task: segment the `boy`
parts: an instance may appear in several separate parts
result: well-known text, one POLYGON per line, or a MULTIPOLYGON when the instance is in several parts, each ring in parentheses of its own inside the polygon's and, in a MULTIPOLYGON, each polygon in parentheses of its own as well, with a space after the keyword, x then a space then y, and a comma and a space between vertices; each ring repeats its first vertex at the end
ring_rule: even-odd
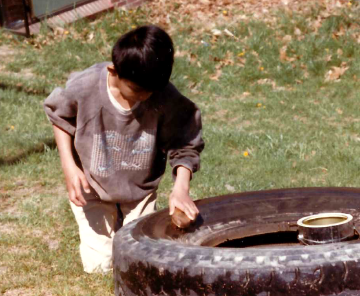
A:
POLYGON ((112 63, 97 64, 83 71, 71 74, 65 88, 56 88, 45 101, 44 105, 48 118, 52 123, 73 212, 78 223, 81 243, 80 252, 85 271, 89 273, 100 271, 105 272, 111 270, 112 260, 112 239, 119 226, 119 218, 123 219, 123 225, 137 218, 155 211, 156 191, 161 178, 164 173, 168 154, 175 183, 169 198, 170 216, 177 207, 193 220, 199 212, 189 195, 189 183, 193 173, 199 169, 199 155, 205 146, 201 136, 201 121, 200 112, 195 104, 180 94, 169 81, 174 59, 174 51, 171 37, 157 26, 143 26, 131 31, 119 38, 112 50, 112 63))

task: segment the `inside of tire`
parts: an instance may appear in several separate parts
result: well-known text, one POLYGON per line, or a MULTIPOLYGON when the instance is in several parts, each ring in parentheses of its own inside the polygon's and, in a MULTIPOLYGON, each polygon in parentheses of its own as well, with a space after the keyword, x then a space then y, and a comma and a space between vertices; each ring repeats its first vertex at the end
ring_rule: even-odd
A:
POLYGON ((289 246, 294 245, 298 245, 300 244, 297 237, 299 232, 295 231, 282 231, 280 232, 268 233, 256 235, 240 238, 227 240, 213 247, 226 248, 245 248, 252 247, 250 248, 259 247, 265 247, 281 245, 285 245, 289 246))

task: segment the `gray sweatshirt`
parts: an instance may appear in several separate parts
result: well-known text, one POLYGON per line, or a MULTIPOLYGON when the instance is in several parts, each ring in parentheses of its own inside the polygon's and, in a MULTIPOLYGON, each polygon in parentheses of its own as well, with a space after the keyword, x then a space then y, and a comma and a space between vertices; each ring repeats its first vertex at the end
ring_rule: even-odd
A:
POLYGON ((44 106, 46 114, 51 122, 74 137, 75 156, 79 158, 84 173, 89 183, 102 200, 125 203, 139 201, 157 189, 158 185, 166 167, 167 155, 173 170, 173 174, 175 178, 176 167, 183 166, 196 173, 200 166, 199 154, 205 146, 201 136, 201 119, 200 112, 196 105, 178 92, 170 82, 163 91, 153 93, 149 99, 139 104, 137 108, 127 114, 120 113, 110 101, 107 91, 107 67, 110 63, 101 63, 93 66, 83 71, 71 74, 65 88, 56 88, 45 101, 44 106))

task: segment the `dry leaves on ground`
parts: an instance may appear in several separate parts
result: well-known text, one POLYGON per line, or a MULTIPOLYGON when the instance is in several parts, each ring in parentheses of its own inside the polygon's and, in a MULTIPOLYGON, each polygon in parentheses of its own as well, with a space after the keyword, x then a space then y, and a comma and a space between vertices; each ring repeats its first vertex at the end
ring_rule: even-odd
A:
POLYGON ((286 62, 292 62, 296 60, 296 58, 292 57, 288 57, 287 54, 287 47, 286 45, 284 46, 280 49, 280 61, 284 62, 288 61, 286 62))
POLYGON ((340 67, 332 67, 325 75, 325 81, 327 82, 334 81, 338 81, 343 74, 344 76, 344 74, 349 68, 345 62, 343 62, 340 67))
MULTIPOLYGON (((290 12, 295 11, 304 11, 309 10, 314 6, 320 6, 324 7, 317 19, 309 25, 316 30, 322 26, 322 20, 332 15, 341 8, 348 6, 349 0, 245 0, 176 0, 172 1, 162 0, 152 0, 145 6, 149 8, 148 12, 151 21, 161 25, 171 32, 177 28, 171 24, 171 17, 176 15, 176 22, 182 22, 184 18, 196 25, 196 30, 206 30, 210 31, 218 25, 228 25, 236 22, 240 20, 259 19, 266 22, 273 20, 272 10, 284 9, 290 12)), ((295 28, 295 35, 300 37, 304 34, 299 28, 295 28)), ((225 34, 230 36, 234 34, 230 31, 226 31, 225 34)))

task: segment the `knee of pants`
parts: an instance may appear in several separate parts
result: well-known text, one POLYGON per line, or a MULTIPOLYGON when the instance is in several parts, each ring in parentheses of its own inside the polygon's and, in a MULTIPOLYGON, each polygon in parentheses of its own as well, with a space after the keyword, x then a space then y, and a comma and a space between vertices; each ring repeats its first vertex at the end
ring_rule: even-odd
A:
POLYGON ((88 273, 105 273, 111 271, 112 267, 112 243, 110 248, 103 249, 99 250, 96 250, 89 246, 81 243, 80 246, 80 253, 84 271, 88 273))
POLYGON ((136 202, 125 204, 120 204, 121 211, 123 215, 123 225, 125 225, 130 222, 136 219, 141 217, 152 213, 156 211, 156 200, 157 196, 156 192, 154 192, 145 197, 144 199, 138 202, 136 202))
POLYGON ((106 272, 110 270, 112 265, 112 244, 115 233, 115 227, 117 220, 117 208, 115 204, 102 202, 101 200, 88 200, 86 206, 82 207, 78 207, 71 203, 71 207, 79 227, 80 242, 80 253, 85 272, 91 273, 94 272, 106 272))

